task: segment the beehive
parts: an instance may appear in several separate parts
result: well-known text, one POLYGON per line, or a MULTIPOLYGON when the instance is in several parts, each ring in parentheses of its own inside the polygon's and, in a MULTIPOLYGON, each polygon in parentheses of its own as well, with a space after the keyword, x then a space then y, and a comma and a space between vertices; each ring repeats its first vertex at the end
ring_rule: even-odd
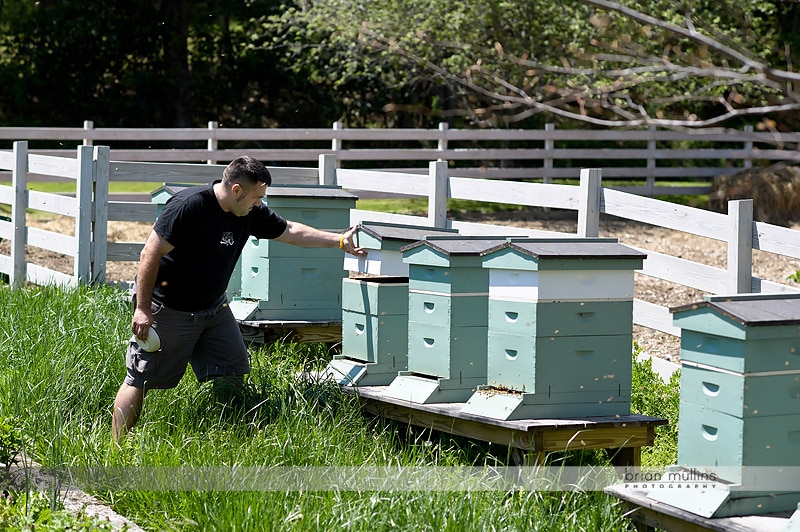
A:
POLYGON ((482 264, 489 272, 487 384, 470 397, 462 412, 503 419, 624 415, 630 414, 632 348, 632 309, 634 270, 641 268, 645 255, 609 239, 513 239, 484 252, 482 264))
MULTIPOLYGON (((759 486, 775 490, 765 479, 775 480, 779 471, 800 466, 800 294, 748 294, 731 296, 707 296, 704 301, 672 309, 674 323, 681 328, 681 398, 679 414, 678 465, 714 473, 717 478, 736 485, 724 490, 723 496, 706 505, 708 516, 736 515, 786 510, 795 507, 800 497, 800 479, 794 474, 794 493, 766 493, 759 486)), ((673 505, 697 505, 699 500, 680 500, 669 494, 656 495, 673 505)))
POLYGON ((356 244, 368 250, 367 255, 358 257, 350 255, 345 256, 344 266, 345 270, 359 274, 384 277, 408 277, 408 265, 403 260, 403 253, 399 250, 408 244, 436 235, 455 235, 459 232, 454 229, 438 228, 410 225, 366 221, 359 224, 355 236, 356 244))
MULTIPOLYGON (((232 311, 238 320, 341 320, 341 285, 346 273, 342 270, 343 254, 339 249, 298 247, 274 240, 250 238, 244 248, 229 290, 232 311), (238 289, 233 283, 238 275, 240 279, 238 289)), ((289 220, 325 230, 344 231, 349 225, 350 210, 355 207, 356 196, 338 187, 309 185, 273 185, 268 188, 267 204, 280 215, 289 220)))
POLYGON ((464 402, 478 386, 486 383, 486 337, 488 314, 488 271, 481 267, 480 253, 505 241, 505 237, 452 237, 437 236, 402 247, 405 262, 409 264, 408 369, 393 380, 386 392, 387 396, 419 403, 464 402))
POLYGON ((396 224, 372 222, 362 222, 357 228, 355 239, 358 245, 369 250, 366 257, 347 256, 343 264, 353 278, 344 280, 342 288, 342 341, 341 354, 334 356, 325 373, 343 385, 385 385, 390 383, 399 372, 407 369, 408 337, 408 265, 404 263, 400 247, 435 234, 456 234, 455 230, 396 224))

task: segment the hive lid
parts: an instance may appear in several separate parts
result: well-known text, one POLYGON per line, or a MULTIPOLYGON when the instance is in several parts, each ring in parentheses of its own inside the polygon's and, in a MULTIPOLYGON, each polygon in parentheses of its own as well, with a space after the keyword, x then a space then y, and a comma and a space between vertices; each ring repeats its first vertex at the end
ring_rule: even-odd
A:
POLYGON ((283 198, 298 197, 320 199, 351 199, 356 200, 358 196, 337 186, 317 185, 297 185, 273 184, 268 188, 267 195, 267 199, 280 197, 283 198))
POLYGON ((560 238, 558 239, 512 239, 484 251, 481 255, 486 255, 507 248, 513 249, 538 259, 546 258, 573 259, 633 259, 640 260, 646 258, 646 254, 618 243, 616 239, 608 239, 560 238))
POLYGON ((507 237, 503 236, 461 236, 429 236, 424 240, 415 242, 401 248, 400 251, 405 252, 422 246, 426 246, 443 254, 451 256, 464 255, 480 255, 486 250, 495 247, 507 241, 507 237))
POLYGON ((458 231, 454 229, 440 228, 389 223, 364 221, 359 226, 359 231, 362 231, 379 240, 389 240, 413 242, 425 239, 428 236, 440 234, 452 234, 457 235, 458 231))
POLYGON ((671 308, 670 312, 674 314, 689 312, 703 308, 710 308, 718 312, 722 315, 743 325, 750 326, 800 325, 800 293, 782 293, 780 294, 748 294, 705 296, 704 301, 671 308))

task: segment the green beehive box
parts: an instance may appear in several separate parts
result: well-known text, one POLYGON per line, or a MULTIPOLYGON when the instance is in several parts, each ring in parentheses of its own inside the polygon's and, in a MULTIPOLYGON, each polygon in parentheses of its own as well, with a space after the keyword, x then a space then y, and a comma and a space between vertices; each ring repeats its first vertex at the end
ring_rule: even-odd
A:
POLYGON ((619 244, 613 239, 513 239, 483 253, 483 268, 490 270, 487 383, 470 398, 461 412, 502 419, 620 415, 630 414, 633 286, 634 269, 641 269, 645 255, 619 244))
POLYGON ((480 253, 505 241, 506 237, 431 236, 426 239, 401 248, 405 261, 409 266, 409 291, 408 370, 397 377, 385 392, 387 396, 419 403, 464 402, 476 388, 486 382, 486 357, 488 310, 488 272, 481 267, 480 253))
POLYGON ((411 225, 364 221, 358 225, 355 235, 356 244, 368 250, 367 255, 358 257, 347 255, 344 262, 344 269, 353 272, 375 276, 391 276, 408 277, 408 264, 403 262, 403 254, 400 250, 403 246, 422 240, 429 236, 442 235, 456 235, 458 230, 411 225))
POLYGON ((335 380, 341 385, 388 385, 399 372, 407 368, 408 284, 406 279, 399 278, 370 279, 344 279, 342 287, 342 346, 340 355, 336 355, 325 370, 326 376, 335 380))
POLYGON ((744 295, 706 297, 704 301, 672 309, 674 324, 681 328, 681 360, 709 366, 738 373, 748 373, 774 371, 800 371, 800 294, 748 294, 744 295))
POLYGON ((675 325, 681 326, 681 400, 679 413, 678 466, 712 472, 725 483, 723 493, 718 489, 693 499, 677 497, 674 493, 659 492, 652 496, 658 500, 682 508, 701 508, 702 516, 715 517, 790 510, 800 498, 800 480, 794 475, 794 485, 777 493, 764 479, 772 478, 775 472, 800 466, 800 371, 795 338, 800 330, 800 294, 744 294, 728 296, 706 296, 704 301, 671 309, 675 325))
MULTIPOLYGON (((343 253, 338 249, 297 247, 273 240, 251 238, 245 246, 228 290, 232 309, 237 320, 301 320, 338 321, 342 319, 341 284, 347 273, 342 269, 343 253), (239 280, 238 287, 232 283, 235 279, 239 280)), ((350 210, 355 207, 356 196, 335 186, 301 185, 271 185, 268 190, 266 202, 275 212, 289 220, 325 230, 342 231, 349 227, 350 210)))

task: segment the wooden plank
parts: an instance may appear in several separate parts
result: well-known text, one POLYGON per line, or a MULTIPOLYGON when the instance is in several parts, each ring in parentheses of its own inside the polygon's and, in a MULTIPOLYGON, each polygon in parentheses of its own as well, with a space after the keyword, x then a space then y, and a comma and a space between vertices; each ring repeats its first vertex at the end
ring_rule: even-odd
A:
POLYGON ((728 229, 727 216, 722 214, 671 203, 670 204, 654 199, 634 196, 605 188, 601 205, 602 212, 623 218, 686 232, 726 242, 728 235, 728 229))
POLYGON ((72 254, 74 258, 74 274, 80 282, 89 282, 91 277, 92 241, 93 201, 94 170, 93 146, 83 145, 78 148, 78 157, 79 173, 77 183, 76 196, 79 203, 79 210, 75 220, 75 236, 72 254))
POLYGON ((15 161, 14 153, 10 151, 0 150, 0 169, 9 171, 13 170, 15 161))
POLYGON ((77 278, 71 275, 49 269, 45 267, 31 263, 27 263, 27 280, 32 283, 39 285, 56 285, 68 287, 72 287, 77 286, 78 282, 77 278))
POLYGON ((27 227, 27 244, 33 246, 74 257, 76 248, 76 237, 38 228, 27 227))
POLYGON ((8 205, 12 205, 14 198, 14 191, 13 187, 9 186, 0 186, 0 202, 8 205))
POLYGON ((155 221, 157 213, 157 205, 152 203, 115 201, 109 201, 107 211, 108 220, 121 221, 147 222, 151 223, 155 221))
POLYGON ((389 174, 377 171, 338 169, 336 179, 338 185, 346 189, 388 192, 427 197, 429 192, 429 179, 428 175, 406 174, 389 174))
POLYGON ((35 191, 36 190, 28 190, 28 208, 71 217, 75 218, 79 215, 80 207, 76 198, 59 194, 35 191))
POLYGON ((663 307, 652 303, 637 299, 633 300, 633 323, 670 334, 679 338, 681 334, 681 329, 673 325, 673 319, 667 307, 663 307))
POLYGON ((628 447, 639 447, 653 445, 653 438, 645 425, 640 427, 632 427, 626 430, 618 428, 608 428, 568 430, 563 429, 550 431, 543 431, 543 451, 561 451, 594 448, 601 448, 616 449, 628 447))
POLYGON ((642 274, 713 293, 723 293, 727 292, 728 287, 726 278, 727 274, 726 270, 640 248, 626 244, 630 248, 646 253, 647 257, 644 261, 642 270, 637 271, 642 274))
POLYGON ((77 181, 80 170, 79 164, 77 160, 68 158, 37 155, 29 155, 29 173, 42 174, 69 178, 77 181))
POLYGON ((450 198, 474 200, 478 197, 482 201, 566 209, 577 210, 579 205, 577 191, 574 186, 533 183, 524 183, 504 181, 495 181, 465 178, 450 177, 450 198))
MULTIPOLYGON (((166 182, 207 183, 221 176, 224 165, 172 164, 165 164, 149 162, 132 162, 115 160, 110 162, 109 171, 109 181, 127 181, 146 182, 151 181, 160 184, 166 182)), ((117 156, 116 152, 112 152, 110 156, 117 156)))
POLYGON ((13 267, 13 264, 10 256, 0 254, 0 272, 6 275, 10 275, 13 267))
POLYGON ((489 442, 530 451, 537 451, 535 433, 520 430, 506 429, 459 418, 438 413, 410 408, 383 402, 362 396, 361 401, 364 411, 371 414, 425 428, 433 429, 450 434, 489 442))
POLYGON ((717 518, 705 518, 687 511, 654 500, 647 497, 648 490, 626 488, 623 484, 606 487, 605 492, 623 501, 629 510, 626 514, 634 521, 653 527, 671 532, 700 531, 737 532, 782 532, 788 523, 790 513, 786 512, 772 514, 717 518))
POLYGON ((9 240, 13 238, 14 232, 14 225, 12 221, 8 221, 0 219, 0 240, 9 240))
POLYGON ((800 232, 795 230, 762 222, 754 222, 753 248, 794 258, 800 258, 800 232))
POLYGON ((144 242, 108 242, 107 247, 107 261, 139 261, 141 252, 144 246, 144 242))
POLYGON ((795 293, 800 292, 800 286, 796 285, 790 286, 754 277, 752 279, 752 286, 751 293, 795 293))

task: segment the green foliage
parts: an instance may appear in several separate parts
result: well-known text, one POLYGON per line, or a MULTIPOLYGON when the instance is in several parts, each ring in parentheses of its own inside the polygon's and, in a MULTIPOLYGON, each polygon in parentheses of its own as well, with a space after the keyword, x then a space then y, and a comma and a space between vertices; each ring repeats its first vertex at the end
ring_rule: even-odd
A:
POLYGON ((0 415, 0 466, 4 466, 4 471, 0 469, 0 488, 3 484, 3 477, 8 475, 11 467, 17 463, 19 454, 21 453, 23 444, 22 433, 20 426, 20 420, 14 416, 6 416, 4 417, 0 415))
MULTIPOLYGON (((21 290, 0 289, 0 303, 14 319, 0 321, 0 415, 19 415, 25 434, 30 436, 29 455, 46 467, 125 467, 134 473, 142 468, 207 467, 236 472, 251 468, 331 466, 500 466, 510 463, 509 448, 364 416, 357 397, 312 378, 298 379, 296 375, 322 369, 331 356, 324 344, 274 344, 253 351, 246 392, 237 405, 218 403, 209 384, 200 384, 188 374, 174 390, 153 390, 147 395, 142 418, 120 448, 111 443, 109 409, 124 372, 124 341, 129 335, 130 310, 119 292, 105 287, 67 289, 32 287, 21 290)), ((93 493, 148 530, 318 530, 322 529, 551 530, 631 530, 618 501, 600 492, 490 491, 409 491, 391 488, 380 491, 293 491, 264 486, 252 491, 166 491, 107 489, 100 487, 93 493)), ((0 504, 1 528, 19 529, 47 513, 43 502, 40 511, 9 509, 8 501, 0 504)), ((39 508, 19 496, 16 503, 39 508)))
MULTIPOLYGON (((87 516, 84 511, 74 513, 64 509, 62 505, 49 499, 44 493, 27 491, 18 494, 10 492, 6 495, 0 495, 0 530, 11 532, 46 532, 75 531, 95 532, 110 531, 116 529, 106 520, 87 516)), ((124 532, 129 527, 123 526, 120 530, 124 532)))
POLYGON ((633 374, 631 400, 631 411, 639 414, 664 418, 668 420, 668 424, 655 428, 655 442, 652 447, 642 447, 642 466, 663 466, 676 464, 677 459, 678 437, 678 418, 680 399, 680 371, 674 372, 667 383, 652 368, 652 359, 640 359, 635 358, 642 350, 635 345, 633 356, 633 374))

